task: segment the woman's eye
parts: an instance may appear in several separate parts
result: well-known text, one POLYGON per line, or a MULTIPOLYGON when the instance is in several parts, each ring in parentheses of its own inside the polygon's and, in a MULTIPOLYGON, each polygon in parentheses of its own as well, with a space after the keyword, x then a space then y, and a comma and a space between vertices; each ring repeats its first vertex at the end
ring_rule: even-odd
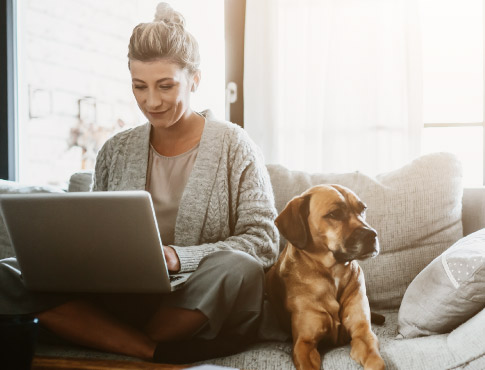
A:
POLYGON ((172 85, 161 85, 160 88, 164 90, 168 90, 174 86, 172 85))
POLYGON ((134 85, 134 88, 138 90, 142 90, 146 88, 146 86, 140 85, 134 85))

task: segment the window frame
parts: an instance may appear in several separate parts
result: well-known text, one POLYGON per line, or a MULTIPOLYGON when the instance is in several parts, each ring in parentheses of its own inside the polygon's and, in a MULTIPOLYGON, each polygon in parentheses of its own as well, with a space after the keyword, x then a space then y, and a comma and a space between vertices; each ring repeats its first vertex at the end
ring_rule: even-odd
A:
MULTIPOLYGON (((483 170, 482 181, 482 185, 485 186, 485 46, 482 52, 483 53, 482 60, 482 71, 483 69, 482 82, 483 89, 482 98, 483 102, 482 107, 483 111, 482 116, 482 122, 478 122, 464 123, 460 122, 450 123, 428 123, 424 122, 424 129, 429 128, 453 128, 476 127, 482 127, 483 136, 482 137, 482 166, 483 170)), ((482 32, 484 43, 485 41, 485 0, 482 0, 482 32)))
POLYGON ((1 73, 0 94, 0 179, 5 179, 13 181, 18 180, 18 166, 17 130, 16 120, 17 104, 17 82, 15 76, 17 75, 16 38, 16 0, 0 0, 0 69, 1 73))
MULTIPOLYGON (((483 122, 459 123, 424 123, 424 129, 429 128, 454 128, 477 127, 482 127, 483 136, 482 137, 482 169, 483 167, 482 183, 485 187, 485 121, 483 122)), ((485 95, 485 58, 484 60, 484 77, 483 85, 484 97, 485 95)), ((483 117, 485 117, 485 98, 483 103, 484 107, 483 117)))

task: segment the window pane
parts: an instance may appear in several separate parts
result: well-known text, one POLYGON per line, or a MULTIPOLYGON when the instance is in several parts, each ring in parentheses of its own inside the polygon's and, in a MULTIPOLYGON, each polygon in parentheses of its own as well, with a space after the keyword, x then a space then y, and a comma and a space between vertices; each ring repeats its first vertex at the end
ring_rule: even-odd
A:
MULTIPOLYGON (((139 111, 131 91, 131 81, 127 65, 127 48, 132 29, 138 23, 152 20, 158 0, 123 0, 113 1, 44 0, 40 1, 17 1, 18 6, 19 134, 19 181, 63 185, 74 171, 93 168, 96 153, 107 138, 116 131, 142 123, 146 121, 139 111)), ((200 43, 202 80, 197 93, 193 95, 192 106, 196 111, 209 108, 219 117, 224 117, 224 0, 201 1, 195 0, 169 0, 173 7, 184 14, 188 28, 200 43)))
POLYGON ((482 163, 483 153, 483 127, 450 127, 436 128, 432 127, 423 129, 422 149, 423 154, 434 152, 449 152, 453 153, 461 160, 463 168, 464 186, 478 186, 482 185, 483 179, 483 167, 482 163))
POLYGON ((420 0, 421 27, 423 44, 423 67, 424 123, 458 123, 483 122, 483 19, 482 0, 420 0))

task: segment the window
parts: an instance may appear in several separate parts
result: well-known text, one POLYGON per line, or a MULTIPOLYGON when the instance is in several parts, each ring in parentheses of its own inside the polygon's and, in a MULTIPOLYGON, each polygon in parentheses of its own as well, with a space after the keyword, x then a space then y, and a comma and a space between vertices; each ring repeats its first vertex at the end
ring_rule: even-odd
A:
MULTIPOLYGON (((81 169, 93 169, 96 153, 108 137, 119 130, 145 122, 131 93, 131 84, 126 57, 129 38, 135 24, 152 20, 158 0, 135 1, 131 0, 107 1, 45 0, 41 1, 16 1, 17 18, 18 84, 18 180, 27 183, 64 185, 71 174, 81 169)), ((169 1, 173 7, 185 16, 188 30, 196 36, 199 43, 201 55, 202 80, 197 93, 192 97, 192 107, 197 110, 210 108, 218 117, 224 117, 225 80, 224 55, 224 0, 215 0, 204 2, 196 0, 169 1)))
POLYGON ((423 47, 423 102, 424 132, 422 142, 422 153, 446 151, 455 153, 463 163, 464 182, 466 186, 475 186, 485 184, 483 151, 484 145, 484 62, 483 58, 484 46, 484 17, 483 0, 420 0, 420 12, 423 47))
MULTIPOLYGON (((12 46, 12 35, 7 33, 7 44, 0 44, 2 53, 16 45, 18 50, 18 63, 1 56, 2 70, 11 69, 4 75, 11 76, 12 67, 18 69, 18 124, 17 130, 19 155, 13 155, 18 148, 12 148, 12 100, 7 91, 13 91, 11 81, 1 81, 0 177, 14 179, 12 168, 18 168, 20 181, 59 184, 65 181, 72 172, 92 166, 94 148, 83 148, 79 125, 93 137, 103 138, 121 127, 141 123, 142 119, 129 92, 129 76, 126 66, 126 49, 128 36, 135 23, 150 20, 158 0, 82 1, 64 0, 20 1, 8 0, 2 2, 2 21, 7 20, 7 30, 14 26, 18 33, 17 42, 12 46), (55 48, 56 39, 63 47, 55 48), (6 14, 16 14, 13 21, 6 14), (49 62, 55 73, 49 72, 49 62), (84 61, 76 56, 84 54, 84 61), (10 128, 5 123, 8 117, 10 128)), ((419 4, 420 32, 422 40, 424 119, 421 154, 438 151, 453 152, 462 160, 466 187, 485 184, 484 75, 484 0, 417 0, 419 4)), ((211 107, 220 118, 224 116, 224 1, 172 0, 174 8, 181 11, 186 17, 189 29, 196 35, 201 47, 203 77, 199 92, 194 97, 195 109, 211 107)), ((235 19, 244 17, 245 2, 241 0, 235 19)), ((226 38, 228 29, 235 26, 226 23, 226 38)))

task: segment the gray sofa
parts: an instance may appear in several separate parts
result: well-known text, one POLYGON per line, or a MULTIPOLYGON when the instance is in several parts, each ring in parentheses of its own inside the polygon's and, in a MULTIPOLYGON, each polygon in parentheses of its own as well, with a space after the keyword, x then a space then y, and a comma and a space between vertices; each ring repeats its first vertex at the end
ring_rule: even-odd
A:
MULTIPOLYGON (((404 309, 401 305, 403 297, 414 279, 445 251, 463 236, 485 227, 485 188, 463 188, 461 180, 461 166, 454 156, 444 153, 437 153, 419 158, 405 166, 394 171, 373 177, 358 172, 343 174, 312 174, 296 171, 290 171, 279 165, 267 165, 275 194, 276 207, 280 212, 287 201, 307 188, 320 183, 337 183, 353 189, 368 205, 367 220, 378 232, 381 245, 381 254, 374 259, 360 263, 365 273, 367 292, 372 309, 385 315, 387 321, 381 326, 372 326, 379 339, 381 354, 388 369, 485 369, 485 302, 478 304, 482 309, 464 315, 457 327, 448 332, 412 338, 404 338, 400 333, 399 311, 404 309)), ((270 314, 265 316, 260 331, 261 341, 242 353, 205 362, 216 365, 247 369, 294 369, 291 358, 291 342, 286 340, 270 314)), ((37 354, 49 356, 82 357, 139 361, 137 359, 95 351, 54 341, 49 343, 38 343, 37 354)), ((323 356, 322 365, 323 369, 357 369, 362 368, 351 359, 349 345, 331 349, 322 349, 323 356)), ((71 177, 68 191, 88 191, 91 181, 91 172, 79 172, 71 177)), ((0 192, 58 191, 58 189, 26 186, 22 184, 0 181, 0 192)), ((12 253, 0 219, 0 257, 10 256, 12 253)), ((423 303, 434 297, 422 296, 423 303)))

